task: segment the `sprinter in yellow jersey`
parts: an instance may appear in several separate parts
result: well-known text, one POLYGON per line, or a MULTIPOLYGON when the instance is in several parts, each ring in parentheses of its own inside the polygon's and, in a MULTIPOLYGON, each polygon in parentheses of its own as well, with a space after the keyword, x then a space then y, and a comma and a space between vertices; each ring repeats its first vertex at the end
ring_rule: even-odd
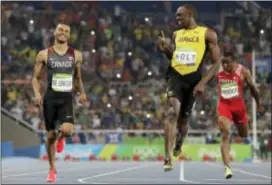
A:
POLYGON ((164 168, 166 172, 172 169, 171 152, 175 138, 176 140, 173 152, 173 156, 180 156, 182 145, 188 131, 188 120, 195 101, 195 95, 204 91, 204 86, 218 71, 220 64, 220 50, 217 43, 217 34, 212 30, 198 25, 195 20, 197 15, 195 8, 191 5, 183 5, 178 8, 176 14, 176 19, 180 27, 180 29, 174 32, 173 37, 174 47, 173 49, 166 45, 163 33, 162 31, 162 37, 159 37, 159 47, 162 52, 166 54, 171 61, 168 71, 168 81, 167 94, 170 106, 168 120, 164 123, 165 139, 165 153, 164 168), (213 62, 213 65, 207 73, 203 77, 200 71, 200 68, 206 53, 206 51, 209 51, 213 62))

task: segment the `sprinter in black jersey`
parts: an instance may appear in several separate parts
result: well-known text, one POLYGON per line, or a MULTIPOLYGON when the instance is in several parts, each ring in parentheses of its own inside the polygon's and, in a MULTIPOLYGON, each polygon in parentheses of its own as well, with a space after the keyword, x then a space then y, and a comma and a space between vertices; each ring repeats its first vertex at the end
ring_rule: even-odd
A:
POLYGON ((70 36, 70 26, 65 23, 59 23, 57 26, 54 34, 55 38, 54 45, 51 47, 43 50, 38 53, 36 60, 33 79, 32 83, 35 96, 35 103, 43 110, 47 134, 46 146, 50 168, 47 180, 49 182, 56 182, 55 150, 62 153, 65 143, 65 137, 71 137, 74 126, 73 108, 72 101, 72 96, 75 91, 80 93, 80 102, 86 104, 87 100, 82 81, 81 74, 81 65, 83 61, 82 53, 69 47, 67 42, 70 36), (43 70, 47 72, 47 89, 43 98, 41 94, 41 87, 43 70), (61 124, 57 133, 55 132, 56 128, 56 121, 60 121, 61 124), (55 147, 55 142, 56 144, 56 150, 55 147))

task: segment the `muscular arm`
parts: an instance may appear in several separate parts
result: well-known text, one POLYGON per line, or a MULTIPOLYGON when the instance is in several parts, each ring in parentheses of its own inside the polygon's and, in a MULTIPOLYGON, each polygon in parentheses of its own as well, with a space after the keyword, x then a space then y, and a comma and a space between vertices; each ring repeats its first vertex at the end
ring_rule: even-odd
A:
POLYGON ((41 51, 40 51, 37 56, 34 68, 34 73, 32 81, 33 90, 36 97, 40 96, 41 82, 42 72, 45 66, 45 61, 46 55, 45 50, 41 51))
POLYGON ((258 107, 259 105, 260 107, 260 97, 257 89, 253 82, 251 74, 249 70, 248 69, 244 69, 242 72, 243 75, 248 86, 250 90, 251 94, 255 100, 258 107))
POLYGON ((219 69, 220 65, 220 49, 217 42, 218 42, 217 38, 217 34, 212 30, 208 29, 206 33, 206 39, 208 47, 208 49, 210 53, 213 64, 212 66, 203 77, 201 81, 201 82, 205 84, 215 76, 219 69))
POLYGON ((162 52, 165 53, 169 60, 171 60, 173 55, 173 53, 175 49, 175 42, 176 32, 174 32, 172 37, 172 41, 174 45, 174 48, 170 47, 172 46, 166 46, 165 49, 164 47, 162 52))
POLYGON ((81 66, 83 62, 83 57, 81 52, 77 51, 75 51, 76 59, 76 67, 74 77, 75 82, 74 83, 74 90, 76 90, 81 94, 85 94, 84 88, 82 80, 81 70, 81 66))

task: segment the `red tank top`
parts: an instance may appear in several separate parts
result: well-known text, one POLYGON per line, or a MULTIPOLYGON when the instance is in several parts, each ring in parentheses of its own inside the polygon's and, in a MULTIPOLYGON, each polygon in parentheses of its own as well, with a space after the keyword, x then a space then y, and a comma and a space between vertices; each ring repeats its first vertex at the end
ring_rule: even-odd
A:
POLYGON ((219 94, 219 100, 228 103, 239 103, 236 101, 242 100, 243 102, 243 81, 241 77, 241 72, 243 68, 243 65, 239 64, 238 65, 235 72, 231 73, 228 73, 223 70, 222 65, 220 68, 217 75, 217 87, 219 94))

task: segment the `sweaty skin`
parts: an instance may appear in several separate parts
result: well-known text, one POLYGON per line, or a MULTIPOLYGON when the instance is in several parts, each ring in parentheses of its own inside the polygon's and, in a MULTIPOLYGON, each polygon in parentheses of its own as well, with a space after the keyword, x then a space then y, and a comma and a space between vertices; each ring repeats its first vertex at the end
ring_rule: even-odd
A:
MULTIPOLYGON (((40 51, 37 56, 35 65, 34 69, 34 73, 32 82, 35 98, 36 96, 36 104, 40 106, 43 104, 40 89, 41 91, 41 85, 42 75, 45 70, 45 69, 47 62, 47 58, 48 54, 47 49, 40 51)), ((74 76, 73 79, 74 77, 73 83, 74 81, 74 91, 78 91, 82 97, 80 98, 83 98, 83 96, 86 96, 85 93, 83 84, 82 79, 81 70, 81 66, 83 62, 83 59, 82 52, 75 50, 75 54, 76 60, 75 58, 76 63, 76 67, 74 76)))
MULTIPOLYGON (((81 97, 80 99, 82 100, 86 100, 87 99, 86 96, 84 89, 83 83, 82 80, 81 70, 81 66, 83 62, 83 57, 82 52, 75 50, 76 63, 76 67, 74 77, 74 90, 79 92, 81 97), (83 97, 84 96, 86 97, 83 97)), ((86 102, 81 102, 83 103, 87 102, 85 101, 86 102)))
POLYGON ((36 105, 40 106, 41 107, 43 103, 41 94, 40 89, 41 91, 41 85, 42 75, 45 69, 47 56, 47 50, 43 50, 39 52, 36 58, 36 60, 34 68, 34 73, 32 83, 33 88, 35 97, 36 97, 35 101, 36 105))

